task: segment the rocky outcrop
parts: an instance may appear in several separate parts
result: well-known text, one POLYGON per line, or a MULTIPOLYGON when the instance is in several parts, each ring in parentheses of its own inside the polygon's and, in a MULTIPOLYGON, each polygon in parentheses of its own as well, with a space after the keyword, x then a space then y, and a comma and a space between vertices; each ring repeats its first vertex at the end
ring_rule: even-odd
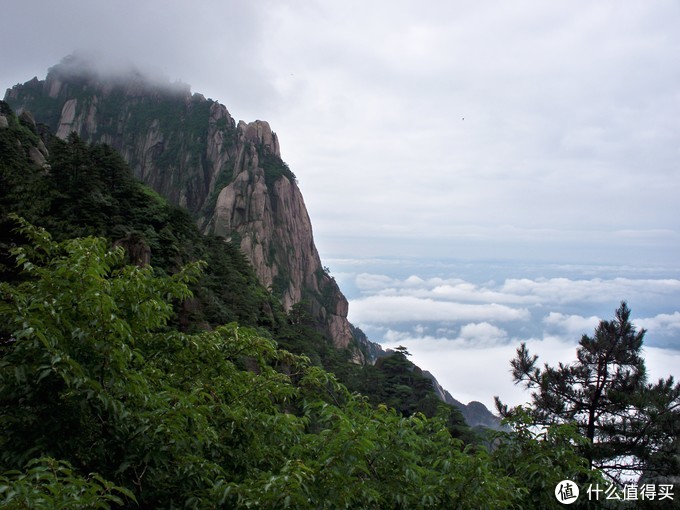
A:
POLYGON ((136 234, 129 234, 124 238, 115 240, 113 243, 113 247, 122 247, 125 251, 129 263, 130 263, 139 267, 144 267, 149 265, 151 261, 151 249, 145 240, 136 234))
MULTIPOLYGON (((305 302, 309 310, 338 348, 348 348, 354 339, 347 317, 348 304, 335 282, 323 269, 313 238, 312 227, 301 193, 292 174, 281 160, 278 140, 267 122, 259 120, 248 124, 240 122, 238 126, 238 155, 235 161, 230 183, 219 191, 213 212, 204 227, 206 231, 238 242, 251 261, 263 284, 281 297, 284 307, 289 311, 295 303, 305 302)), ((362 356, 357 352, 358 360, 362 356)))
POLYGON ((136 177, 148 184, 171 201, 187 208, 194 214, 198 214, 206 204, 216 180, 217 175, 236 149, 225 144, 229 132, 235 132, 235 123, 224 106, 191 92, 186 85, 153 85, 138 73, 131 73, 124 78, 104 79, 84 63, 74 57, 51 69, 44 81, 35 79, 6 91, 6 100, 16 112, 31 111, 59 137, 65 140, 73 131, 86 141, 109 144, 124 156, 136 177))
MULTIPOLYGON (((350 348, 357 363, 365 360, 364 353, 376 350, 357 347, 357 337, 347 319, 348 304, 333 278, 324 270, 314 243, 311 223, 295 177, 282 160, 278 139, 266 121, 236 123, 224 105, 191 92, 187 85, 152 84, 134 71, 123 77, 104 79, 89 65, 73 57, 52 68, 44 81, 35 79, 6 91, 6 101, 18 112, 31 112, 61 138, 66 138, 73 132, 88 142, 109 144, 122 154, 137 177, 174 203, 189 209, 204 232, 218 235, 238 244, 252 263, 261 282, 281 299, 286 311, 301 302, 319 327, 338 348, 350 348)), ((40 154, 31 154, 38 165, 40 154)), ((369 342, 363 336, 358 342, 369 342)))
POLYGON ((10 129, 11 123, 15 124, 14 128, 21 126, 28 129, 29 134, 24 130, 22 134, 15 139, 16 147, 23 151, 31 167, 45 171, 49 171, 50 168, 47 162, 49 155, 47 148, 41 138, 35 121, 32 115, 28 112, 24 112, 18 117, 16 117, 7 103, 0 101, 0 129, 10 129))

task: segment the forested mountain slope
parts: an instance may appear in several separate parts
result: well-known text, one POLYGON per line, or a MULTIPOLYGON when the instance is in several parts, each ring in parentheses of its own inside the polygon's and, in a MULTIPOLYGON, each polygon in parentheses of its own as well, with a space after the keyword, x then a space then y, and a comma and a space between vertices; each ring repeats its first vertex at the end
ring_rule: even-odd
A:
POLYGON ((261 283, 278 297, 287 312, 295 305, 303 306, 322 334, 329 337, 338 348, 350 349, 356 362, 363 363, 366 355, 380 349, 353 330, 347 319, 347 301, 332 277, 324 271, 313 238, 311 223, 294 175, 282 160, 277 137, 266 121, 236 123, 224 105, 191 92, 188 86, 168 83, 158 84, 133 71, 121 76, 102 76, 90 62, 72 56, 51 68, 44 82, 36 79, 8 90, 5 99, 17 112, 30 111, 38 121, 46 124, 57 137, 65 140, 73 131, 86 143, 104 143, 119 152, 132 170, 134 176, 176 205, 186 208, 204 233, 225 237, 239 246, 252 265, 261 283))

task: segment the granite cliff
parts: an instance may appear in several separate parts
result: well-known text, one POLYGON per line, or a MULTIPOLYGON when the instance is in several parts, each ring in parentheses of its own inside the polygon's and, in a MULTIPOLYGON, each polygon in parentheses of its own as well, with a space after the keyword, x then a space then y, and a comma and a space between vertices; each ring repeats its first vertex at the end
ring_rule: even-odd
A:
POLYGON ((347 319, 348 303, 334 280, 323 268, 313 238, 312 225, 294 175, 282 160, 277 136, 266 121, 236 122, 224 105, 191 92, 188 85, 152 82, 133 70, 124 76, 106 77, 78 57, 69 57, 50 69, 45 80, 35 79, 7 90, 5 99, 17 113, 30 112, 62 139, 74 132, 87 142, 109 144, 123 156, 137 177, 174 203, 188 209, 204 232, 213 233, 238 244, 251 262, 261 282, 280 298, 286 310, 301 305, 336 347, 351 350, 353 359, 362 364, 377 348, 354 330, 347 319))

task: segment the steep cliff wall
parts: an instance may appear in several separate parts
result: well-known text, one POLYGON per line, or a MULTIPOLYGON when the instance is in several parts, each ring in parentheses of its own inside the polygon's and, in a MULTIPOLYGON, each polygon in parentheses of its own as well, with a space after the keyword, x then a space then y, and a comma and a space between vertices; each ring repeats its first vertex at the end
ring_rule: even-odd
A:
POLYGON ((47 124, 59 137, 66 138, 72 131, 88 142, 109 144, 123 155, 137 177, 174 203, 187 208, 194 216, 202 229, 238 243, 253 265, 262 283, 280 297, 286 309, 302 302, 319 327, 338 348, 351 348, 357 362, 365 361, 347 317, 348 303, 335 282, 324 270, 314 243, 311 223, 295 177, 281 159, 278 139, 266 121, 236 123, 224 105, 191 92, 187 85, 152 84, 136 73, 105 79, 90 67, 77 59, 71 58, 52 68, 43 82, 36 79, 8 90, 4 99, 18 112, 31 110, 37 121, 47 124))
POLYGON ((323 269, 313 238, 311 222, 294 176, 281 159, 276 137, 266 122, 257 121, 250 124, 240 122, 238 126, 239 152, 234 165, 231 181, 219 191, 212 216, 206 220, 205 230, 217 235, 238 240, 244 252, 248 254, 263 284, 280 296, 286 309, 301 301, 307 303, 313 315, 326 325, 336 346, 347 348, 353 337, 347 318, 348 303, 333 280, 323 269))

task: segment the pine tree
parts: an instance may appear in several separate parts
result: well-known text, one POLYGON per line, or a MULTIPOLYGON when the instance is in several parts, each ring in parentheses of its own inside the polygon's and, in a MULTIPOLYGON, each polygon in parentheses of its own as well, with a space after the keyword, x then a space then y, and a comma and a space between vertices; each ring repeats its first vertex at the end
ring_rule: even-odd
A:
MULTIPOLYGON (((517 356, 511 362, 514 382, 533 390, 531 417, 535 425, 546 426, 557 423, 575 423, 581 435, 587 439, 581 451, 591 467, 599 468, 616 481, 627 475, 638 472, 649 465, 649 459, 666 450, 677 438, 677 418, 680 401, 680 385, 674 383, 672 377, 654 384, 647 384, 647 374, 642 352, 645 329, 637 330, 630 320, 630 309, 623 301, 611 321, 600 321, 593 336, 583 335, 578 347, 576 361, 568 364, 560 363, 555 368, 546 364, 543 369, 537 367, 538 356, 530 354, 524 342, 517 350, 517 356)), ((496 398, 497 410, 506 417, 515 413, 517 409, 509 409, 496 398)))

